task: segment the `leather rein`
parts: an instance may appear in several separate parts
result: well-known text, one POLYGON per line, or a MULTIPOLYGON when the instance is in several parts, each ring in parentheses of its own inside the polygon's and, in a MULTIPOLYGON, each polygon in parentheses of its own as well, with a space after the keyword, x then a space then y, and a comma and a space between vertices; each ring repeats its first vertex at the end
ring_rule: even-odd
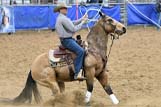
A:
POLYGON ((108 25, 110 25, 112 29, 114 32, 115 33, 110 33, 106 31, 106 26, 107 22, 106 24, 105 20, 102 26, 102 27, 104 30, 107 36, 110 34, 112 42, 111 43, 111 44, 109 48, 110 48, 108 53, 107 56, 102 57, 104 64, 102 72, 104 71, 106 66, 107 66, 107 63, 109 60, 110 55, 114 41, 115 39, 119 39, 119 34, 117 38, 116 36, 116 32, 115 34, 116 28, 117 25, 113 25, 113 24, 109 22, 108 25))

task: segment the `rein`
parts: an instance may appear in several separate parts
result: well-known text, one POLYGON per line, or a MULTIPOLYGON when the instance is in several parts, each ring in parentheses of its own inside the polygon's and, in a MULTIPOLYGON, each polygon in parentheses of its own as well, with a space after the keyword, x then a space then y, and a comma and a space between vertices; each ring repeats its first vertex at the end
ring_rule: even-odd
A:
POLYGON ((109 52, 107 56, 107 61, 108 63, 108 59, 109 59, 112 48, 114 42, 115 36, 113 35, 111 35, 111 38, 112 42, 110 46, 109 52))
POLYGON ((103 65, 104 63, 103 68, 101 74, 105 69, 109 60, 110 55, 114 41, 115 37, 116 36, 112 35, 111 36, 112 43, 111 43, 109 51, 107 56, 106 57, 102 57, 103 65))
MULTIPOLYGON (((109 24, 112 28, 114 31, 115 32, 110 34, 112 42, 109 49, 108 55, 104 58, 102 58, 104 63, 104 65, 103 70, 104 70, 109 60, 110 55, 114 41, 115 39, 119 39, 119 36, 116 38, 115 34, 116 35, 115 33, 116 25, 112 25, 110 22, 109 24)), ((105 23, 103 23, 103 26, 102 26, 107 35, 108 35, 108 33, 105 28, 105 23)))
MULTIPOLYGON (((107 63, 109 60, 110 55, 112 50, 112 45, 113 47, 114 41, 115 39, 119 39, 119 34, 117 38, 116 36, 116 26, 118 25, 113 25, 112 23, 108 23, 108 25, 110 25, 112 29, 114 32, 115 33, 110 33, 106 31, 106 27, 107 23, 105 22, 102 24, 101 25, 102 27, 107 36, 110 34, 112 42, 111 42, 107 56, 103 56, 101 55, 103 63, 103 65, 102 72, 100 74, 104 71, 105 71, 105 69, 107 65, 107 63)), ((94 51, 96 50, 91 49, 87 51, 89 52, 95 56, 97 54, 99 54, 99 52, 94 51)), ((108 40, 109 42, 109 39, 108 40)))

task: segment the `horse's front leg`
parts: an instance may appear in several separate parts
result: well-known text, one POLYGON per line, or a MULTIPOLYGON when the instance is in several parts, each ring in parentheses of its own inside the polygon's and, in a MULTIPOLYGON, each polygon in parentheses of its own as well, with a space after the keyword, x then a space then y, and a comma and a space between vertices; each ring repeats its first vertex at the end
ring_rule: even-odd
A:
POLYGON ((85 70, 89 72, 86 72, 85 77, 86 75, 87 81, 86 79, 87 91, 85 97, 85 102, 86 104, 90 104, 90 101, 93 89, 94 78, 95 70, 94 68, 89 68, 91 69, 87 69, 85 70))
POLYGON ((118 104, 119 102, 119 101, 114 94, 112 90, 110 85, 108 83, 108 75, 106 71, 103 72, 97 77, 98 81, 99 81, 106 92, 110 97, 111 101, 112 99, 113 104, 118 104))
POLYGON ((65 90, 65 83, 63 82, 58 82, 58 85, 61 93, 63 93, 65 90))

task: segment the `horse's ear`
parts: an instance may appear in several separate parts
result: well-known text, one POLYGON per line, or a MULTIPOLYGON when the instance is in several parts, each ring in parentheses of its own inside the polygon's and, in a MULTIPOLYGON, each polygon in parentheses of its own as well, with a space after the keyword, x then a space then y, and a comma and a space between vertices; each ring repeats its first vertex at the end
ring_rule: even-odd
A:
POLYGON ((103 18, 105 18, 105 16, 100 10, 99 15, 103 18))

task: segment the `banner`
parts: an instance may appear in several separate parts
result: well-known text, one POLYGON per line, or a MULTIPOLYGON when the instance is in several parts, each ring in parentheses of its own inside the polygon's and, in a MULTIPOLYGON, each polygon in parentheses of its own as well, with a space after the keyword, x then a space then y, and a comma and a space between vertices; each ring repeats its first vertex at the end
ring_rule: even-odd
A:
POLYGON ((14 17, 14 11, 13 7, 4 6, 0 6, 0 33, 2 33, 15 32, 14 17))
POLYGON ((102 7, 96 4, 97 5, 91 5, 83 6, 79 6, 79 18, 83 16, 87 11, 88 13, 87 12, 88 16, 88 17, 90 20, 89 19, 90 23, 89 21, 85 26, 84 24, 85 29, 87 27, 93 27, 98 19, 99 19, 99 11, 101 11, 102 7))
POLYGON ((19 29, 33 29, 48 28, 48 23, 49 11, 48 6, 15 6, 14 8, 15 22, 15 26, 16 30, 19 29))
POLYGON ((157 22, 157 13, 156 11, 155 4, 135 4, 132 6, 131 4, 127 4, 127 23, 128 25, 141 24, 155 24, 151 21, 157 22), (139 10, 140 12, 140 13, 138 12, 139 10), (149 18, 146 18, 147 17, 149 18))
MULTIPOLYGON (((100 5, 95 5, 81 6, 81 4, 78 8, 78 18, 81 18, 88 10, 88 15, 89 19, 96 20, 98 20, 99 16, 99 11, 101 11, 105 14, 119 21, 120 21, 121 17, 120 16, 120 5, 115 6, 111 8, 99 6, 100 5)), ((56 7, 53 6, 49 6, 49 28, 50 28, 54 29, 55 27, 56 17, 57 19, 58 13, 53 13, 53 9, 56 7)), ((76 17, 76 12, 77 8, 76 5, 71 5, 73 6, 68 7, 67 17, 69 17, 72 21, 77 20, 76 17)), ((92 27, 95 23, 97 21, 92 21, 90 22, 86 25, 84 27, 85 29, 88 25, 88 27, 92 27)))
MULTIPOLYGON (((14 6, 14 16, 15 28, 16 30, 25 29, 41 29, 45 28, 50 29, 54 29, 55 27, 56 19, 58 15, 58 13, 54 13, 53 10, 56 7, 54 6, 14 6)), ((98 12, 101 9, 102 12, 108 15, 117 20, 120 20, 120 6, 116 6, 112 8, 109 8, 105 7, 101 8, 101 6, 97 5, 92 5, 88 6, 79 6, 78 11, 78 15, 80 19, 85 13, 88 9, 97 9, 98 11, 90 11, 88 12, 89 18, 91 18, 98 19, 99 17, 98 12), (96 16, 98 17, 95 17, 96 16)), ((75 5, 68 7, 68 12, 67 17, 69 17, 72 21, 76 20, 76 5, 75 5)), ((94 22, 91 22, 87 24, 89 25, 87 26, 92 27, 94 24, 94 22)))
MULTIPOLYGON (((88 16, 90 18, 88 19, 97 20, 100 18, 99 15, 99 11, 100 11, 106 15, 107 15, 117 20, 118 21, 122 20, 121 19, 120 14, 120 5, 117 5, 111 8, 107 7, 102 6, 104 7, 102 7, 101 5, 90 5, 86 6, 79 6, 79 18, 83 16, 88 10, 88 16), (89 12, 88 9, 89 10, 90 10, 89 12)), ((88 26, 91 27, 95 24, 96 21, 90 21, 92 22, 88 23, 88 26)), ((73 8, 72 10, 74 10, 73 8)))
POLYGON ((48 15, 49 16, 48 19, 48 25, 49 29, 55 29, 56 19, 58 15, 58 13, 54 13, 53 11, 55 7, 56 6, 49 6, 49 10, 48 15))
MULTIPOLYGON (((55 27, 56 19, 58 15, 58 13, 54 13, 53 10, 56 7, 54 6, 12 6, 14 7, 8 6, 0 6, 0 33, 15 32, 15 28, 17 30, 23 29, 27 30, 28 29, 54 29, 55 27)), ((134 4, 133 6, 129 4, 127 4, 127 23, 128 25, 141 24, 154 24, 154 22, 157 22, 157 13, 155 8, 155 4, 134 4), (135 5, 135 9, 134 7, 135 5)), ((121 16, 120 5, 117 5, 111 8, 102 6, 100 5, 79 5, 78 10, 78 17, 81 18, 88 10, 88 13, 89 19, 94 20, 95 20, 95 21, 92 21, 83 27, 92 27, 95 23, 96 20, 100 19, 99 18, 98 10, 109 16, 119 21, 121 20, 121 16)), ((76 5, 74 5, 69 7, 68 8, 68 12, 67 16, 73 21, 76 20, 76 12, 77 8, 76 5)))

